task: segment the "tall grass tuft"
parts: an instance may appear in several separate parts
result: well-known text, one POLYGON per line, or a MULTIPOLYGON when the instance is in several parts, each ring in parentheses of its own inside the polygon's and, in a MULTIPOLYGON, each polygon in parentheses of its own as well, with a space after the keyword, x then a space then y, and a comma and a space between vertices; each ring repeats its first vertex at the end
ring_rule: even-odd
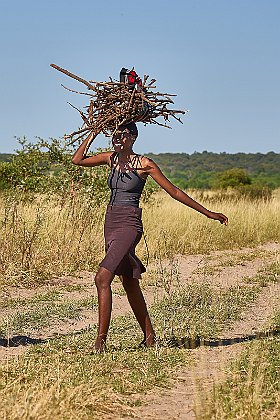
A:
POLYGON ((62 201, 55 196, 37 196, 33 201, 25 201, 16 196, 6 198, 2 198, 0 202, 0 214, 1 220, 0 229, 1 233, 0 238, 0 283, 16 285, 20 284, 31 285, 39 284, 51 277, 75 272, 82 269, 89 270, 96 268, 103 251, 102 229, 103 209, 98 209, 89 202, 84 200, 79 196, 74 196, 62 201))

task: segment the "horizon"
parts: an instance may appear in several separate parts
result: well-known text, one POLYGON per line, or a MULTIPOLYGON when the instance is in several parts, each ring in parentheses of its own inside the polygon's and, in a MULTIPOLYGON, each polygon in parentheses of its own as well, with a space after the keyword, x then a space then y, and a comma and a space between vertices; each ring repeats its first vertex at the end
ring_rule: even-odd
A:
MULTIPOLYGON (((148 155, 154 154, 152 155, 167 154, 184 154, 188 155, 201 154, 215 154, 219 155, 226 154, 230 155, 243 154, 259 154, 263 155, 272 154, 280 155, 280 153, 278 152, 274 152, 273 150, 266 152, 237 152, 233 153, 227 152, 214 152, 205 150, 201 152, 197 151, 195 151, 191 153, 185 152, 158 152, 160 153, 152 152, 146 152, 143 154, 148 155)), ((16 153, 16 150, 12 151, 14 152, 1 152, 0 150, 0 155, 12 155, 16 153)))

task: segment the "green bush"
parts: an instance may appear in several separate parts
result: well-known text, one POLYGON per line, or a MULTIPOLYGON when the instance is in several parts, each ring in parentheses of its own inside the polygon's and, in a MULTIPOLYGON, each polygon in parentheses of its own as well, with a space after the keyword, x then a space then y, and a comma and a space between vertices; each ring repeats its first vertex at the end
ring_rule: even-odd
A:
POLYGON ((10 162, 2 162, 0 165, 0 177, 1 181, 0 186, 1 189, 12 189, 16 188, 23 191, 37 191, 46 187, 45 173, 50 169, 50 162, 47 156, 40 150, 40 144, 32 144, 27 142, 26 138, 21 139, 17 139, 22 148, 21 150, 17 150, 15 155, 12 158, 10 162))
POLYGON ((215 179, 214 177, 213 184, 214 188, 219 189, 226 189, 229 187, 233 188, 246 185, 250 185, 252 182, 250 177, 246 170, 239 168, 233 168, 216 174, 215 179))
POLYGON ((54 139, 47 141, 39 138, 35 144, 30 143, 24 138, 18 140, 21 146, 21 150, 17 150, 11 161, 0 164, 0 189, 11 191, 17 190, 27 193, 54 193, 62 195, 75 194, 76 191, 83 192, 94 202, 98 204, 108 199, 107 174, 105 167, 87 168, 83 168, 73 165, 71 160, 74 152, 73 147, 63 144, 60 140, 54 139))
MULTIPOLYGON (((36 143, 32 144, 27 142, 26 138, 17 140, 21 146, 21 150, 17 150, 11 161, 0 163, 0 190, 28 193, 29 195, 33 193, 50 193, 58 194, 62 197, 82 192, 92 205, 99 205, 108 201, 110 191, 107 184, 108 170, 108 166, 98 166, 93 168, 76 166, 72 162, 72 157, 76 148, 68 145, 57 139, 51 139, 48 141, 38 138, 36 143)), ((144 202, 147 202, 158 187, 153 180, 148 180, 142 197, 144 202)), ((101 152, 108 149, 97 149, 96 152, 101 152)))

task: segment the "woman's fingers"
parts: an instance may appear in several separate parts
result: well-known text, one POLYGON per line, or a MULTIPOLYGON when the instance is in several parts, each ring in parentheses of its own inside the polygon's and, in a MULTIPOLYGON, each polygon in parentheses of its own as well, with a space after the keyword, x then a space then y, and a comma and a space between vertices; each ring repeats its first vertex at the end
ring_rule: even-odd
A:
POLYGON ((211 214, 210 218, 215 219, 213 220, 218 220, 221 224, 228 225, 228 219, 224 214, 220 213, 211 212, 211 214))
POLYGON ((221 224, 228 225, 228 219, 225 215, 221 214, 217 215, 219 216, 218 219, 219 220, 221 224))

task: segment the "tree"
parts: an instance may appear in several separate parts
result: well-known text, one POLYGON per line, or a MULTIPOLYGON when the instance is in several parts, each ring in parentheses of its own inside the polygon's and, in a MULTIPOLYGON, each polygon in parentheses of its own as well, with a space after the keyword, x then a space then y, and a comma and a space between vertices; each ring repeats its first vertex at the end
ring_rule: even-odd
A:
POLYGON ((252 182, 250 177, 247 171, 243 169, 239 168, 234 168, 223 171, 217 174, 213 182, 213 184, 214 188, 221 189, 226 189, 229 187, 234 188, 245 185, 250 185, 252 182))

